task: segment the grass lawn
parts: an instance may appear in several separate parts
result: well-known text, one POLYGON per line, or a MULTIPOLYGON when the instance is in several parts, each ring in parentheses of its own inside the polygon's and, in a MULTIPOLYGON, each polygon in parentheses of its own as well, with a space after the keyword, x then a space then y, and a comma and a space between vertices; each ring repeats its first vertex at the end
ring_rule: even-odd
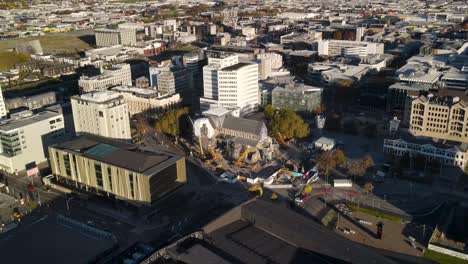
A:
POLYGON ((49 34, 42 36, 37 36, 24 38, 4 40, 0 40, 0 52, 11 50, 15 48, 17 44, 26 42, 37 39, 40 40, 44 53, 67 53, 74 52, 77 50, 87 50, 92 47, 86 42, 79 38, 81 36, 90 35, 94 32, 87 30, 82 31, 75 31, 64 33, 49 34))
POLYGON ((178 51, 189 52, 196 51, 200 50, 200 48, 196 46, 189 44, 180 44, 182 45, 178 45, 175 50, 178 51))
POLYGON ((440 264, 468 264, 468 260, 464 260, 459 258, 454 257, 444 254, 431 250, 427 249, 424 253, 424 257, 440 264))
POLYGON ((9 68, 13 68, 16 63, 28 61, 29 59, 27 55, 27 57, 20 55, 15 52, 6 52, 8 51, 2 52, 0 50, 0 71, 5 71, 11 69, 9 68))
POLYGON ((359 207, 348 204, 349 207, 354 211, 361 212, 370 215, 380 218, 388 220, 395 222, 400 222, 401 220, 401 218, 397 216, 390 215, 388 214, 382 213, 378 211, 366 208, 361 208, 363 207, 357 208, 359 207))

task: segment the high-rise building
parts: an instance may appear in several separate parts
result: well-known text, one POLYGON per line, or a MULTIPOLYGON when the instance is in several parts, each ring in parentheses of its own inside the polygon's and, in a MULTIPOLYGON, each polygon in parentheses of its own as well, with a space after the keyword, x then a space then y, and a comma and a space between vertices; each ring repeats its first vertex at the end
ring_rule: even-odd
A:
POLYGON ((172 95, 178 93, 183 95, 188 91, 192 90, 193 86, 193 76, 191 71, 184 67, 178 66, 170 66, 168 67, 160 68, 157 77, 157 82, 158 92, 162 95, 172 95))
POLYGON ((52 111, 48 110, 34 114, 30 111, 24 111, 13 115, 10 119, 3 121, 0 125, 0 168, 10 173, 18 172, 25 170, 25 165, 33 162, 37 164, 47 161, 46 155, 48 145, 55 143, 64 133, 64 118, 61 111, 52 111))
POLYGON ((101 74, 93 77, 82 76, 79 81, 79 86, 83 92, 87 92, 100 91, 113 86, 122 85, 131 86, 132 84, 131 69, 129 64, 117 64, 109 68, 101 70, 101 74))
POLYGON ((109 29, 103 28, 105 29, 96 29, 95 31, 96 45, 99 47, 108 47, 117 45, 130 46, 136 45, 137 42, 135 29, 109 29))
POLYGON ((71 97, 72 110, 76 134, 79 135, 85 133, 92 134, 115 139, 129 141, 131 140, 131 131, 130 126, 128 106, 121 94, 109 91, 101 91, 84 94, 80 96, 75 96, 71 97))
POLYGON ((318 54, 326 56, 365 56, 373 54, 384 54, 384 43, 377 43, 357 41, 339 40, 320 40, 318 43, 318 54))
POLYGON ((50 160, 52 172, 59 182, 66 185, 70 184, 81 189, 109 197, 121 199, 139 205, 151 205, 158 199, 182 186, 186 181, 185 158, 165 153, 157 153, 134 145, 96 136, 86 135, 49 147, 50 160))
POLYGON ((204 92, 203 96, 200 100, 200 106, 202 111, 207 109, 212 105, 223 106, 232 109, 238 109, 243 114, 253 111, 258 106, 259 102, 258 82, 259 78, 258 71, 258 64, 252 63, 238 62, 238 56, 234 54, 215 53, 210 55, 208 59, 208 65, 203 68, 203 76, 204 92))
POLYGON ((157 87, 158 79, 158 77, 160 70, 158 67, 150 67, 149 70, 150 80, 150 84, 153 88, 157 87))

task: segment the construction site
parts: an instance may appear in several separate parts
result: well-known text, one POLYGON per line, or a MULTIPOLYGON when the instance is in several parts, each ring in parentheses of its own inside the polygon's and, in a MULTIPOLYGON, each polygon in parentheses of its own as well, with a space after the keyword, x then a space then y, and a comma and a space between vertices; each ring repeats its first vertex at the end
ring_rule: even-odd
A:
MULTIPOLYGON (((297 193, 299 199, 311 191, 310 185, 311 181, 318 179, 318 172, 310 170, 305 172, 299 161, 287 157, 281 147, 287 144, 281 136, 276 139, 269 137, 267 128, 263 121, 229 116, 229 111, 221 107, 216 107, 202 113, 203 117, 196 119, 193 123, 193 143, 190 149, 192 157, 197 159, 204 168, 211 172, 211 175, 221 182, 233 183, 237 181, 242 181, 248 190, 261 196, 264 192, 263 188, 274 189, 290 189, 297 193)), ((277 196, 273 191, 271 198, 276 200, 277 196)))

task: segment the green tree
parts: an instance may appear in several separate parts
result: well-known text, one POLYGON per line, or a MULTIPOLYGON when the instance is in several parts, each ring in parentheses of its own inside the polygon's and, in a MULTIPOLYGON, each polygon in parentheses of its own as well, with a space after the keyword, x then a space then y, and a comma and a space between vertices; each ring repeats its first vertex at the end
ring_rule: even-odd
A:
POLYGON ((266 118, 267 120, 271 120, 273 119, 276 112, 276 110, 271 104, 267 104, 264 110, 265 119, 266 118))
POLYGON ((337 165, 341 165, 345 164, 346 160, 346 158, 344 154, 341 150, 340 151, 339 149, 334 152, 334 159, 337 165))
POLYGON ((270 133, 276 137, 280 133, 285 139, 298 138, 303 138, 307 136, 309 131, 309 127, 300 116, 290 109, 282 108, 278 111, 268 104, 265 108, 264 113, 267 121, 267 125, 269 129, 270 133))
POLYGON ((330 174, 330 170, 336 168, 337 163, 333 152, 331 151, 325 151, 321 153, 317 159, 317 161, 316 165, 319 170, 324 171, 326 175, 329 175, 330 174))
POLYGON ((160 117, 156 122, 156 129, 165 133, 166 134, 173 136, 177 136, 180 134, 181 130, 181 122, 184 117, 189 113, 189 107, 185 107, 180 109, 176 109, 169 111, 160 117))

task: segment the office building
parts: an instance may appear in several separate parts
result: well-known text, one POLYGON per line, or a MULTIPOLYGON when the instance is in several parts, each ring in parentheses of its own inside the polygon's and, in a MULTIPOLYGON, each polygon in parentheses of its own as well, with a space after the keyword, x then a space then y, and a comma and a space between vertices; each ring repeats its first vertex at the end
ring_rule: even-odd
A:
POLYGON ((132 46, 136 45, 137 41, 136 36, 136 29, 103 29, 96 29, 95 31, 96 45, 99 47, 108 47, 118 45, 128 46, 132 46))
POLYGON ((322 98, 322 88, 312 87, 314 86, 308 86, 301 84, 297 84, 293 85, 288 85, 284 87, 279 86, 275 88, 272 92, 272 105, 276 108, 286 108, 298 112, 305 114, 312 114, 313 111, 321 106, 322 98))
POLYGON ((49 147, 50 160, 52 172, 58 182, 97 194, 101 194, 109 197, 130 202, 136 205, 150 205, 163 196, 175 190, 186 182, 185 158, 165 153, 158 153, 144 149, 134 145, 101 137, 87 135, 72 139, 72 140, 49 147))
POLYGON ((183 94, 192 90, 193 86, 193 76, 191 71, 184 67, 180 66, 171 66, 167 67, 159 68, 159 72, 157 76, 157 87, 158 92, 162 95, 172 95, 176 93, 183 94))
POLYGON ((375 54, 384 54, 384 44, 382 43, 363 42, 359 41, 337 40, 320 40, 318 43, 318 54, 322 56, 365 56, 375 54))
POLYGON ((452 141, 448 142, 447 140, 435 140, 428 138, 419 138, 396 135, 392 137, 384 139, 383 150, 385 154, 389 154, 398 157, 405 157, 414 158, 421 155, 429 160, 437 160, 443 165, 459 167, 459 168, 464 169, 468 161, 468 145, 464 143, 455 143, 452 141))
POLYGON ((456 97, 436 96, 429 94, 428 96, 422 95, 412 101, 410 120, 410 133, 416 136, 422 136, 468 143, 468 106, 466 101, 456 97))
POLYGON ((150 89, 145 89, 133 87, 119 86, 112 88, 112 92, 116 92, 121 94, 128 105, 128 110, 131 115, 142 113, 156 114, 163 113, 169 110, 177 108, 180 106, 182 101, 179 94, 165 95, 159 94, 156 90, 150 89))
POLYGON ((123 85, 132 86, 131 69, 129 64, 118 64, 108 68, 101 70, 101 74, 93 77, 82 76, 79 81, 79 86, 82 90, 84 92, 100 91, 110 87, 119 85, 123 85))
POLYGON ((75 96, 71 97, 72 110, 76 134, 79 135, 85 133, 92 134, 115 139, 128 141, 131 140, 131 134, 129 116, 128 105, 121 94, 110 91, 101 91, 84 94, 80 96, 75 96))
POLYGON ((207 109, 212 105, 217 105, 232 109, 239 109, 241 114, 244 114, 253 111, 259 105, 258 82, 259 78, 258 71, 258 65, 253 63, 238 62, 238 56, 234 54, 215 53, 210 55, 208 61, 208 65, 203 68, 203 75, 204 93, 200 101, 202 111, 207 109))
POLYGON ((14 115, 9 119, 3 121, 0 125, 0 168, 10 173, 19 172, 25 170, 26 164, 34 163, 39 164, 47 161, 47 146, 54 143, 64 134, 64 118, 61 111, 45 111, 34 114, 30 111, 24 111, 14 115))

